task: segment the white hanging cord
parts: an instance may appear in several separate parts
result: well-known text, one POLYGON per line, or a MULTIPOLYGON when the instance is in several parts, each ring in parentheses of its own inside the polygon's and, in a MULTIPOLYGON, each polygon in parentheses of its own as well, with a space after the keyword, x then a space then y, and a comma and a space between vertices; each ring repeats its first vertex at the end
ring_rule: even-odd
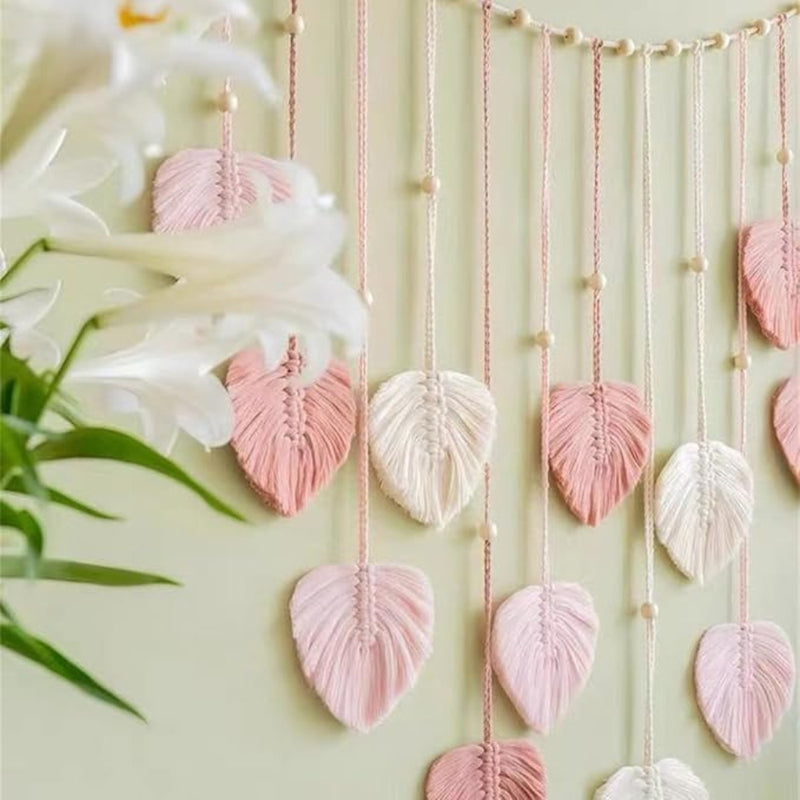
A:
POLYGON ((436 0, 427 0, 426 7, 426 124, 425 147, 425 176, 422 187, 427 196, 427 210, 426 249, 427 276, 425 347, 425 370, 433 373, 436 369, 436 331, 435 314, 436 294, 435 289, 436 271, 435 267, 436 251, 438 196, 438 179, 436 171, 436 149, 435 104, 437 25, 436 0))

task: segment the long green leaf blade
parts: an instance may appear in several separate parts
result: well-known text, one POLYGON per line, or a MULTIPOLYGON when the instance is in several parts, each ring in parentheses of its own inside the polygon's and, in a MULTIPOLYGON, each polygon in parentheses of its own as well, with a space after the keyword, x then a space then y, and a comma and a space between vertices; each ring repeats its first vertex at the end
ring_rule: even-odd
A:
POLYGON ((47 559, 40 561, 32 577, 23 557, 15 556, 0 556, 0 577, 7 579, 34 577, 38 579, 98 585, 109 587, 129 587, 151 585, 163 585, 180 586, 178 582, 163 576, 121 568, 74 561, 47 559))
POLYGON ((203 499, 211 508, 233 519, 245 521, 241 515, 193 479, 178 465, 135 438, 123 432, 104 428, 81 428, 53 436, 36 447, 32 452, 33 459, 38 462, 77 458, 112 460, 138 466, 159 473, 180 483, 203 499))
MULTIPOLYGON (((120 521, 120 517, 97 509, 52 487, 43 486, 45 494, 44 499, 48 502, 63 506, 93 518, 109 521, 120 521)), ((27 494, 23 483, 19 476, 13 476, 3 488, 6 492, 18 494, 27 494)))
POLYGON ((41 556, 44 544, 44 536, 41 526, 35 517, 26 510, 15 508, 4 501, 0 499, 0 526, 15 529, 25 538, 31 558, 27 559, 19 559, 27 575, 31 573, 32 566, 35 570, 35 563, 41 556))
POLYGON ((46 642, 32 635, 18 625, 10 622, 0 623, 0 645, 5 648, 37 664, 67 681, 77 688, 95 698, 146 721, 144 717, 137 709, 102 685, 93 678, 80 667, 46 642))

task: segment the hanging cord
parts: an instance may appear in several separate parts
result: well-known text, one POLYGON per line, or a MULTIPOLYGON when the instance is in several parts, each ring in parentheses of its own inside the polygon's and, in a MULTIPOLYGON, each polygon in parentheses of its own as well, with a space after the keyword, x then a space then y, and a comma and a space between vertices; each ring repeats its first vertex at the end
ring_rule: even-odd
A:
MULTIPOLYGON (((645 48, 642 55, 643 162, 642 166, 644 299, 645 315, 645 360, 644 393, 645 410, 650 420, 655 421, 653 349, 653 231, 651 133, 651 48, 645 48)), ((646 608, 649 612, 645 615, 646 629, 646 696, 644 750, 645 767, 652 767, 654 759, 654 685, 656 661, 656 627, 654 571, 655 531, 654 510, 655 504, 654 430, 651 426, 648 458, 644 470, 644 526, 646 565, 645 578, 646 608)))
MULTIPOLYGON (((738 35, 738 221, 738 252, 737 313, 739 352, 742 358, 746 358, 748 344, 746 299, 744 285, 744 241, 746 218, 746 167, 748 88, 748 34, 743 32, 738 35)), ((739 589, 738 603, 740 623, 747 623, 749 616, 749 537, 744 537, 739 556, 739 589)), ((747 368, 738 369, 739 439, 738 443, 740 451, 746 457, 747 441, 747 405, 748 391, 747 368)))
MULTIPOLYGON (((778 35, 777 39, 778 51, 779 112, 780 116, 780 128, 781 148, 782 152, 787 153, 789 148, 788 135, 787 71, 786 32, 787 13, 783 13, 778 16, 778 35)), ((786 158, 781 161, 781 181, 782 215, 785 225, 790 219, 789 179, 790 161, 786 158)))
MULTIPOLYGON (((490 173, 489 169, 490 141, 490 88, 491 18, 492 0, 483 0, 482 7, 482 115, 483 137, 483 378, 488 390, 491 388, 491 282, 490 259, 490 173)), ((493 599, 492 594, 492 546, 490 508, 491 468, 488 460, 484 468, 484 504, 483 513, 484 535, 484 657, 483 680, 483 737, 486 744, 493 742, 493 722, 492 718, 493 696, 491 649, 493 599)))
MULTIPOLYGON (((233 132, 232 117, 232 113, 230 109, 221 110, 221 150, 226 158, 231 157, 233 148, 232 139, 233 132)), ((230 17, 226 17, 222 20, 220 37, 223 43, 230 44, 232 39, 232 26, 230 17)), ((226 77, 223 87, 223 92, 225 96, 229 96, 232 89, 231 78, 226 77)))
MULTIPOLYGON (((542 165, 541 188, 541 247, 540 258, 541 280, 541 315, 542 335, 548 337, 550 330, 550 295, 549 278, 550 256, 550 185, 551 105, 552 74, 551 61, 551 39, 549 27, 542 30, 541 51, 542 101, 541 116, 542 165)), ((540 391, 541 401, 540 456, 542 548, 541 559, 541 579, 544 586, 549 588, 551 580, 549 531, 549 490, 550 402, 550 353, 549 342, 540 342, 540 391)))
MULTIPOLYGON (((368 263, 367 258, 368 218, 367 210, 368 166, 368 129, 367 106, 368 82, 368 0, 357 0, 357 7, 357 251, 359 288, 363 297, 367 296, 368 263)), ((368 342, 369 336, 367 331, 359 360, 358 415, 358 452, 359 498, 358 528, 359 534, 359 566, 365 566, 369 559, 369 532, 368 528, 369 508, 368 408, 368 342)))
POLYGON ((426 9, 426 124, 425 147, 425 179, 431 184, 426 187, 427 201, 426 260, 427 266, 426 324, 425 333, 425 370, 430 373, 436 371, 436 336, 435 313, 436 294, 435 289, 435 270, 438 202, 436 160, 435 100, 436 76, 437 16, 436 8, 437 0, 427 0, 426 9))
POLYGON ((593 266, 592 345, 593 383, 599 383, 601 379, 602 312, 600 295, 602 290, 601 259, 601 116, 602 90, 602 40, 596 39, 592 44, 593 64, 593 184, 592 205, 593 227, 593 266))
MULTIPOLYGON (((288 86, 288 134, 289 158, 294 161, 296 157, 297 104, 297 33, 291 32, 289 36, 289 63, 288 86)), ((290 9, 292 17, 296 17, 299 12, 299 0, 291 0, 290 9)))

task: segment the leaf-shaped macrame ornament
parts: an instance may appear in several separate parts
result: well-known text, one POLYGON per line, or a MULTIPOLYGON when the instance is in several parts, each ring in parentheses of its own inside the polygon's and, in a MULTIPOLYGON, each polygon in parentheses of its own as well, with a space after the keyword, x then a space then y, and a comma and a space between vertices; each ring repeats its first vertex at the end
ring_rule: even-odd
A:
POLYGON ((437 759, 430 768, 426 782, 425 792, 426 800, 544 800, 546 796, 545 772, 539 753, 532 744, 524 740, 503 741, 465 745, 449 751, 437 759))
POLYGON ((560 384, 553 387, 550 398, 550 465, 556 482, 570 510, 585 524, 596 525, 623 499, 639 480, 648 454, 651 423, 636 387, 626 382, 607 382, 560 384))
POLYGON ((784 631, 776 624, 766 621, 744 623, 729 623, 717 625, 707 630, 701 639, 696 656, 694 672, 697 700, 704 719, 721 746, 736 756, 747 759, 753 758, 764 744, 770 740, 781 718, 790 705, 795 683, 795 663, 791 645, 784 631))
POLYGON ((233 405, 235 422, 231 443, 240 466, 254 489, 270 507, 287 517, 298 513, 318 490, 327 484, 347 457, 355 427, 355 403, 346 366, 334 359, 314 383, 305 386, 300 377, 303 356, 291 346, 280 364, 273 371, 265 372, 262 349, 253 347, 233 357, 227 372, 226 384, 233 405))
POLYGON ((226 152, 220 149, 199 148, 182 150, 164 161, 157 170, 153 186, 153 230, 157 232, 173 232, 212 226, 238 217, 244 209, 256 201, 260 193, 267 189, 269 202, 283 202, 291 196, 292 186, 286 171, 291 165, 253 153, 226 152))
POLYGON ((371 400, 369 433, 371 460, 385 493, 421 523, 442 528, 468 503, 483 473, 483 467, 489 455, 495 431, 496 410, 493 398, 484 384, 467 375, 451 371, 407 371, 393 377, 381 385, 371 400))
POLYGON ((290 602, 292 631, 303 672, 308 682, 336 718, 346 726, 366 732, 382 721, 393 709, 403 694, 412 687, 422 666, 432 651, 434 610, 432 589, 425 574, 407 565, 328 565, 313 569, 297 583, 290 602))
POLYGON ((503 687, 525 722, 537 732, 547 734, 564 713, 573 699, 586 684, 593 663, 599 623, 590 594, 578 584, 559 582, 546 585, 528 586, 512 594, 497 610, 493 627, 492 658, 494 669, 503 687))
POLYGON ((773 402, 773 427, 778 441, 796 481, 800 484, 800 377, 796 376, 785 381, 776 393, 773 402))
POLYGON ((650 767, 634 766, 627 766, 620 769, 595 793, 594 800, 708 800, 710 794, 704 785, 688 766, 676 759, 665 758, 650 767))
POLYGON ((754 503, 752 470, 741 452, 716 441, 685 443, 674 452, 660 474, 656 486, 656 523, 658 536, 678 568, 688 577, 701 583, 725 566, 733 557, 744 538, 749 535, 754 503))
POLYGON ((800 225, 792 219, 756 222, 746 230, 744 242, 743 271, 748 306, 756 317, 765 336, 779 348, 785 349, 800 343, 800 225))

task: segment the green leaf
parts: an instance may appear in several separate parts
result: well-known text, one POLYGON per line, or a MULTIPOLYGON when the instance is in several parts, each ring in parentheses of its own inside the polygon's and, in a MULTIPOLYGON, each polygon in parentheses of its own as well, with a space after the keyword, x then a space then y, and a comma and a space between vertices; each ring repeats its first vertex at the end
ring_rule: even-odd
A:
POLYGON ((26 363, 12 355, 6 344, 0 350, 0 409, 3 413, 12 414, 30 422, 38 421, 45 407, 48 390, 48 385, 42 378, 32 371, 26 363))
POLYGON ((8 425, 8 417, 4 414, 0 419, 0 473, 2 477, 0 484, 0 488, 4 487, 15 478, 19 477, 27 494, 44 500, 45 491, 39 479, 27 448, 25 438, 16 430, 8 425))
POLYGON ((77 458, 106 459, 136 465, 159 473, 180 483, 203 499, 212 509, 239 521, 245 521, 242 516, 193 479, 175 463, 135 438, 123 432, 104 428, 80 428, 61 434, 53 435, 50 439, 37 446, 32 452, 33 459, 38 462, 77 458))
MULTIPOLYGON (((51 487, 44 486, 44 499, 48 502, 63 506, 93 518, 111 521, 119 521, 120 517, 94 508, 58 490, 51 487)), ((27 494, 23 482, 18 476, 14 476, 3 487, 6 492, 18 494, 27 494)))
POLYGON ((95 698, 146 721, 143 715, 131 705, 100 684, 80 667, 46 642, 37 638, 13 622, 2 622, 0 626, 0 645, 5 648, 39 665, 70 683, 77 688, 95 698))
POLYGON ((163 576, 119 568, 80 562, 47 559, 39 562, 35 574, 31 576, 24 558, 17 556, 1 556, 0 561, 0 578, 10 579, 34 577, 38 579, 98 585, 109 587, 129 587, 151 585, 163 585, 180 586, 178 582, 163 576))
POLYGON ((26 510, 15 508, 0 499, 0 526, 16 529, 26 539, 31 559, 19 559, 21 567, 26 575, 30 575, 32 567, 35 571, 35 564, 41 556, 43 550, 44 538, 42 529, 35 517, 26 510))

